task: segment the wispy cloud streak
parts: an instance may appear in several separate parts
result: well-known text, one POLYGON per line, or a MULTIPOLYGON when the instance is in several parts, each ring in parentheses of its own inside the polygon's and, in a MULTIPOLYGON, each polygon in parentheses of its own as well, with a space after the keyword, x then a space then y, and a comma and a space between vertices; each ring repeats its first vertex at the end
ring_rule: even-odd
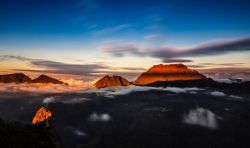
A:
MULTIPOLYGON (((218 43, 219 42, 214 42, 207 44, 201 45, 196 47, 184 49, 184 48, 169 47, 151 48, 140 47, 134 43, 124 42, 118 41, 120 42, 115 42, 108 44, 108 46, 104 44, 101 48, 102 51, 110 54, 116 56, 123 56, 127 54, 132 54, 136 56, 147 56, 152 57, 159 58, 166 62, 170 61, 170 63, 176 59, 177 58, 190 57, 199 56, 203 56, 218 55, 227 53, 231 52, 246 51, 250 51, 250 38, 243 38, 245 39, 240 39, 236 40, 226 41, 218 43)), ((185 61, 187 62, 189 61, 185 59, 185 61)))

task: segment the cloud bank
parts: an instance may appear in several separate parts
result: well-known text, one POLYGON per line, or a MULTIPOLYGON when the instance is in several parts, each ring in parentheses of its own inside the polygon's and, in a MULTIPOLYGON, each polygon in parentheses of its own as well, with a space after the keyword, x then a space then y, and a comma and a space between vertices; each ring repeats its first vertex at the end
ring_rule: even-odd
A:
POLYGON ((67 82, 68 84, 69 85, 55 84, 51 84, 33 83, 30 84, 28 83, 17 84, 13 83, 0 83, 0 92, 7 92, 11 93, 20 92, 37 93, 37 94, 52 93, 65 93, 79 91, 85 90, 93 87, 93 85, 94 81, 86 82, 85 82, 81 80, 74 80, 68 79, 70 80, 62 80, 63 82, 67 82))
MULTIPOLYGON (((235 66, 237 67, 232 67, 216 68, 210 68, 200 69, 198 70, 207 76, 212 78, 216 80, 223 79, 242 79, 244 81, 249 81, 250 79, 250 68, 246 67, 242 67, 239 65, 235 66)), ((220 66, 219 64, 218 66, 220 66)))
POLYGON ((212 129, 216 129, 218 126, 217 120, 217 116, 211 111, 204 108, 198 107, 200 108, 194 109, 196 110, 192 110, 187 114, 185 114, 183 118, 183 122, 189 124, 193 125, 197 125, 212 129))
POLYGON ((117 87, 110 87, 98 89, 91 89, 84 91, 78 93, 96 93, 96 94, 111 98, 118 95, 126 95, 135 92, 140 92, 154 90, 165 91, 169 91, 173 93, 190 93, 192 92, 204 90, 205 89, 198 88, 192 87, 194 88, 187 88, 169 87, 164 88, 162 87, 149 87, 133 86, 129 86, 123 87, 125 86, 121 86, 117 87))

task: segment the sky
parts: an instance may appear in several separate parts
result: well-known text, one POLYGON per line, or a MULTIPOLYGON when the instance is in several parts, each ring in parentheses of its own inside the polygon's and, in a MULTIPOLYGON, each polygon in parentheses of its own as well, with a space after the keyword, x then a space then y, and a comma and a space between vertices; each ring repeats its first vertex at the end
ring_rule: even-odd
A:
POLYGON ((229 78, 239 78, 250 79, 250 0, 211 0, 207 1, 195 0, 176 0, 172 1, 168 0, 109 0, 0 0, 0 74, 22 72, 34 77, 40 74, 47 74, 59 77, 76 78, 80 77, 86 80, 92 80, 107 74, 117 74, 133 80, 142 72, 154 65, 162 63, 165 64, 182 63, 205 74, 210 77, 222 79, 229 78))

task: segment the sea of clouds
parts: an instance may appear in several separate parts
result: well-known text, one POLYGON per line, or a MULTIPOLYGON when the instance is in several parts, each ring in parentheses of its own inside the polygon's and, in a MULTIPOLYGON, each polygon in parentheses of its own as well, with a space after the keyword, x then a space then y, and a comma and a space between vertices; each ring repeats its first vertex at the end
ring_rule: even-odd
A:
POLYGON ((132 86, 128 86, 110 87, 98 89, 95 88, 84 91, 78 92, 79 93, 95 93, 99 95, 107 97, 112 98, 115 96, 122 95, 126 95, 135 92, 139 92, 155 90, 162 91, 168 91, 174 93, 193 93, 198 91, 202 91, 206 89, 197 88, 197 87, 186 88, 170 87, 158 87, 136 86, 130 85, 132 86))
POLYGON ((65 79, 67 80, 62 80, 63 82, 68 84, 69 85, 59 84, 52 84, 34 83, 23 83, 19 84, 13 83, 0 83, 0 92, 8 92, 12 93, 17 92, 27 92, 40 94, 49 93, 63 93, 79 91, 85 90, 91 88, 93 88, 93 85, 95 81, 89 81, 87 82, 82 80, 70 79, 65 79))

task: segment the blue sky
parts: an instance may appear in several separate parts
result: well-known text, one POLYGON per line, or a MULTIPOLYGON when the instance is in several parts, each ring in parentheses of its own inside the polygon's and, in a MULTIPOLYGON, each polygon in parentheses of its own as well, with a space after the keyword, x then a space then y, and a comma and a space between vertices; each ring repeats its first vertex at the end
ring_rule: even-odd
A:
POLYGON ((181 44, 181 42, 189 44, 216 38, 235 38, 248 36, 250 32, 250 10, 249 8, 250 2, 246 0, 211 0, 207 1, 193 0, 189 1, 185 0, 170 1, 166 0, 162 1, 158 0, 151 1, 141 0, 126 1, 108 0, 23 0, 1 0, 0 13, 1 40, 9 40, 13 39, 18 41, 20 36, 22 42, 26 42, 30 43, 30 39, 38 43, 49 42, 53 39, 57 39, 53 43, 57 44, 60 40, 100 40, 108 38, 115 38, 139 40, 149 34, 161 34, 169 42, 175 44, 181 44))
MULTIPOLYGON (((158 62, 162 62, 162 57, 158 57, 153 54, 143 54, 141 50, 145 51, 147 49, 156 50, 168 47, 174 50, 184 50, 209 43, 239 40, 249 38, 250 34, 250 0, 211 0, 207 1, 197 0, 156 0, 152 1, 146 0, 62 0, 0 0, 0 55, 7 55, 24 56, 29 58, 50 60, 68 63, 73 63, 77 60, 86 60, 90 64, 101 62, 108 65, 106 58, 109 56, 116 58, 118 52, 113 50, 116 46, 119 53, 119 55, 123 55, 123 60, 129 59, 131 63, 120 65, 115 67, 121 67, 130 66, 138 62, 137 67, 142 67, 146 68, 150 65, 158 62), (150 59, 146 63, 139 60, 142 56, 150 59), (126 54, 120 54, 120 52, 125 52, 135 50, 126 54), (135 51, 140 49, 140 52, 135 51), (69 60, 70 58, 75 60, 69 60)), ((187 58, 195 64, 199 64, 203 62, 209 62, 206 55, 203 59, 199 59, 181 54, 176 58, 187 58)), ((222 63, 228 63, 228 59, 234 50, 230 50, 229 54, 224 55, 218 54, 222 59, 222 63)), ((246 57, 237 52, 235 57, 242 57, 244 65, 249 67, 250 63, 245 59, 246 57)), ((242 54, 249 53, 248 41, 243 48, 242 54)), ((211 54, 212 59, 217 57, 211 54)))

